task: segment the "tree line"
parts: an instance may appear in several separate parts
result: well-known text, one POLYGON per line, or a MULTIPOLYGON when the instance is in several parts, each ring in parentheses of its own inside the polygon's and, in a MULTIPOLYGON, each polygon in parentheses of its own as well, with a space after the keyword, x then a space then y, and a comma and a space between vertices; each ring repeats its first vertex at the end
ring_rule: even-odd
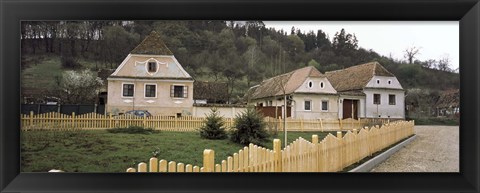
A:
POLYGON ((340 69, 367 62, 378 61, 390 71, 395 74, 405 88, 427 88, 441 90, 453 88, 459 88, 459 75, 449 68, 450 62, 447 58, 423 61, 414 60, 419 50, 405 49, 405 60, 394 59, 390 57, 380 55, 373 50, 359 47, 355 34, 349 33, 342 29, 335 34, 332 39, 322 30, 304 32, 293 27, 289 32, 266 27, 262 21, 209 21, 205 20, 185 21, 145 21, 26 21, 21 23, 21 34, 22 62, 27 57, 34 57, 40 55, 52 55, 60 57, 63 68, 74 69, 83 68, 77 60, 84 59, 95 63, 95 70, 104 69, 115 69, 134 47, 140 43, 150 32, 154 30, 161 34, 163 40, 186 70, 197 80, 219 81, 228 83, 230 97, 233 103, 243 96, 247 89, 267 78, 306 66, 314 66, 322 72, 340 69))

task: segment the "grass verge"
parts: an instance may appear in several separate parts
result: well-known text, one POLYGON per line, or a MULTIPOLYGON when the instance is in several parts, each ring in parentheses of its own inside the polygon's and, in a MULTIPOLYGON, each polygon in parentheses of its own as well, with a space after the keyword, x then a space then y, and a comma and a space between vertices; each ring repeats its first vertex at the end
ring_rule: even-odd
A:
POLYGON ((459 124, 459 120, 455 119, 443 118, 431 117, 433 118, 410 118, 407 120, 415 120, 415 125, 439 125, 454 126, 458 126, 459 124))
MULTIPOLYGON (((21 131, 21 172, 45 172, 51 169, 59 169, 69 172, 124 172, 128 167, 132 167, 139 162, 147 162, 154 154, 158 154, 158 158, 179 162, 201 166, 203 161, 203 149, 211 149, 215 150, 215 159, 217 163, 243 148, 243 146, 232 142, 228 139, 220 140, 215 140, 201 139, 198 132, 170 132, 166 131, 158 132, 152 132, 147 134, 111 133, 106 130, 79 130, 75 131, 21 131)), ((319 139, 323 139, 329 132, 288 132, 288 139, 289 143, 300 137, 310 140, 313 134, 319 135, 319 139)), ((267 141, 260 145, 270 149, 273 148, 273 139, 277 138, 283 141, 284 137, 283 133, 279 133, 276 137, 270 137, 267 141)))

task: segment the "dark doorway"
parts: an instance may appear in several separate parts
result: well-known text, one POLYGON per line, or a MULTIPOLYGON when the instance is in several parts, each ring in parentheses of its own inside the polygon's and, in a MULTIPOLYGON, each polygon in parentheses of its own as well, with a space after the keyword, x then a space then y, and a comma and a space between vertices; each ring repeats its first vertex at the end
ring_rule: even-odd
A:
POLYGON ((344 99, 343 102, 343 119, 350 118, 358 119, 358 100, 344 99))
MULTIPOLYGON (((277 107, 273 106, 267 106, 265 107, 261 106, 257 106, 256 109, 261 112, 264 116, 272 117, 275 118, 275 110, 277 110, 277 114, 276 112, 277 118, 281 116, 282 116, 282 107, 275 108, 277 107)), ((291 108, 289 105, 287 108, 287 117, 291 117, 291 108)))

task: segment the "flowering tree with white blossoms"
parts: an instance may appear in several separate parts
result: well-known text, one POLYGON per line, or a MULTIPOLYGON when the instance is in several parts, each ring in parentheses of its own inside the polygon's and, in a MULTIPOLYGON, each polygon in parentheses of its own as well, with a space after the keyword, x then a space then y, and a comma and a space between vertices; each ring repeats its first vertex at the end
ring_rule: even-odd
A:
POLYGON ((78 72, 72 70, 63 72, 61 79, 59 83, 59 97, 64 104, 90 104, 94 103, 99 91, 99 88, 103 85, 103 81, 98 77, 91 71, 87 69, 78 72))

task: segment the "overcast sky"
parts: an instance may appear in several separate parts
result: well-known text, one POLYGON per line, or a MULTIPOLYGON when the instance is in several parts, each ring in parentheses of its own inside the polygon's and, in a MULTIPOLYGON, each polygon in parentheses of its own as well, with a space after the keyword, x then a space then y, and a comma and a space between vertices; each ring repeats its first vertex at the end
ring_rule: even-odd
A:
POLYGON ((394 58, 404 60, 404 49, 414 47, 420 48, 420 54, 416 58, 422 61, 430 59, 439 59, 445 56, 449 56, 451 63, 451 68, 456 69, 459 65, 459 21, 410 21, 406 22, 388 21, 294 21, 264 21, 265 27, 268 28, 282 29, 289 34, 292 27, 298 28, 303 32, 307 32, 313 30, 315 33, 319 29, 327 33, 331 41, 336 33, 344 28, 347 33, 355 34, 358 40, 359 46, 368 50, 371 49, 380 54, 386 56, 390 55, 394 58))

